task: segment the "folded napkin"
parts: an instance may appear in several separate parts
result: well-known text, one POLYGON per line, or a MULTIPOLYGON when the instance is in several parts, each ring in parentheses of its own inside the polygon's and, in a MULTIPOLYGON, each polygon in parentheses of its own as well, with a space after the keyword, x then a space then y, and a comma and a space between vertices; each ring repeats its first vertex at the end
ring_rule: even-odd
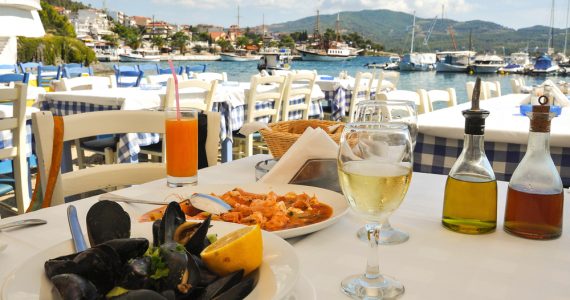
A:
POLYGON ((299 138, 279 160, 271 170, 259 180, 260 182, 271 183, 289 183, 294 176, 305 163, 308 159, 333 159, 337 157, 338 145, 329 137, 325 131, 320 128, 314 129, 309 126, 299 138))
MULTIPOLYGON (((570 107, 570 101, 564 93, 550 80, 545 80, 540 86, 544 87, 545 86, 550 86, 554 97, 554 104, 550 103, 549 104, 551 105, 555 105, 563 107, 570 107)), ((538 102, 534 103, 537 101, 537 97, 535 97, 530 96, 522 100, 521 104, 527 104, 538 105, 538 102)))

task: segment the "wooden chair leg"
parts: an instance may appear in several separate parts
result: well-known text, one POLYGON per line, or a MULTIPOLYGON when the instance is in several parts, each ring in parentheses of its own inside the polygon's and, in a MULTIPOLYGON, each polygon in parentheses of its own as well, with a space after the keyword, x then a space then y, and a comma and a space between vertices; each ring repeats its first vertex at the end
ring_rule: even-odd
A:
POLYGON ((81 146, 80 144, 80 140, 78 139, 77 138, 74 142, 77 154, 77 161, 79 169, 84 169, 85 167, 85 152, 81 146))
POLYGON ((249 135, 247 135, 245 141, 245 156, 248 157, 253 155, 253 135, 251 134, 249 135))
POLYGON ((108 147, 104 149, 105 164, 112 164, 115 162, 114 151, 110 148, 108 147))
POLYGON ((24 213, 27 208, 30 204, 29 190, 28 185, 28 180, 29 172, 25 172, 28 168, 27 162, 25 154, 14 158, 14 166, 13 171, 15 183, 15 194, 17 203, 18 213, 20 214, 24 213))

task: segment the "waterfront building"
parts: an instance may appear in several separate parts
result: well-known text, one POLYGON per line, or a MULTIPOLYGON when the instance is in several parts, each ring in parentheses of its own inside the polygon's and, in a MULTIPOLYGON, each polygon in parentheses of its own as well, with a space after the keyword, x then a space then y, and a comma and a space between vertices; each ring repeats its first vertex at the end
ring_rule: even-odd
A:
POLYGON ((169 24, 163 21, 155 21, 157 22, 152 22, 146 25, 145 32, 143 38, 147 39, 151 39, 154 37, 161 37, 165 39, 169 37, 173 32, 173 27, 169 24))
POLYGON ((75 29, 76 34, 78 38, 83 40, 91 38, 96 41, 102 40, 102 36, 112 34, 112 32, 110 29, 110 24, 107 15, 104 11, 95 9, 80 9, 77 13, 72 16, 71 22, 75 29))
POLYGON ((108 17, 118 23, 126 26, 130 25, 128 21, 130 19, 121 11, 108 11, 108 17))
POLYGON ((133 16, 129 19, 131 19, 131 23, 134 23, 135 26, 144 27, 146 27, 152 21, 151 18, 146 17, 142 16, 133 16))

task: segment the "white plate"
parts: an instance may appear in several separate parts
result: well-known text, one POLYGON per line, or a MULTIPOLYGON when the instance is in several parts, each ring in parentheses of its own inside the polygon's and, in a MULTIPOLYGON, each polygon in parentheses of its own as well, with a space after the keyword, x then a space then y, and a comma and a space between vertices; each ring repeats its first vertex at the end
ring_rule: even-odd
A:
POLYGON ((187 197, 196 192, 207 193, 223 194, 237 187, 241 188, 247 192, 258 193, 267 193, 271 191, 281 195, 289 192, 302 193, 304 192, 310 195, 316 195, 320 202, 327 204, 333 208, 333 213, 330 218, 321 222, 296 228, 274 231, 272 232, 283 238, 290 238, 299 236, 314 232, 325 228, 337 222, 348 210, 348 206, 343 195, 333 191, 309 186, 286 184, 253 183, 251 184, 241 184, 205 185, 189 186, 165 190, 156 191, 142 195, 137 195, 135 198, 156 201, 163 201, 175 200, 170 196, 176 194, 187 197))
MULTIPOLYGON (((295 286, 299 276, 299 262, 294 249, 290 244, 273 234, 263 231, 263 262, 259 270, 259 279, 254 289, 246 299, 256 300, 273 299, 281 299, 290 294, 295 286)), ((2 286, 1 294, 2 300, 13 300, 56 299, 52 294, 53 286, 44 273, 44 264, 46 260, 74 252, 71 239, 45 250, 29 259, 22 265, 18 267, 7 276, 2 286)), ((220 236, 243 227, 242 225, 222 222, 212 222, 213 226, 208 233, 216 233, 220 236)), ((147 237, 151 236, 151 223, 133 223, 132 237, 142 236, 147 237)))

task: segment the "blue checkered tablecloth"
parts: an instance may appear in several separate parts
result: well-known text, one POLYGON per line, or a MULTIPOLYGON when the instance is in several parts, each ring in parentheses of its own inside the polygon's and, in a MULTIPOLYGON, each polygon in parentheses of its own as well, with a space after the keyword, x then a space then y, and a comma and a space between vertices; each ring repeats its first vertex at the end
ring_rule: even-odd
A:
MULTIPOLYGON (((333 91, 329 90, 323 91, 325 95, 325 101, 331 113, 330 119, 334 121, 338 121, 342 120, 342 117, 347 116, 348 112, 350 108, 350 104, 352 97, 352 90, 346 89, 342 87, 339 87, 333 91)), ((363 99, 367 96, 365 91, 361 91, 358 95, 358 99, 363 99)), ((373 91, 370 96, 373 97, 375 93, 373 91)))
MULTIPOLYGON (((11 130, 5 130, 0 133, 0 149, 9 148, 7 147, 12 147, 13 136, 11 130)), ((26 127, 26 157, 30 157, 32 153, 32 133, 31 124, 27 124, 26 127)))
MULTIPOLYGON (((123 163, 129 163, 138 162, 138 154, 140 151, 140 146, 145 146, 159 142, 160 138, 159 134, 151 133, 126 133, 119 136, 117 147, 118 162, 123 163)), ((56 116, 63 116, 81 113, 111 110, 121 110, 121 105, 101 105, 83 102, 59 101, 46 99, 44 102, 42 100, 40 110, 49 111, 56 116)))
MULTIPOLYGON (((448 175, 451 168, 460 154, 463 148, 463 140, 438 137, 419 133, 417 137, 414 153, 414 171, 418 172, 448 175)), ((497 180, 510 181, 512 175, 518 165, 524 156, 526 151, 527 145, 509 143, 493 142, 485 142, 485 151, 495 173, 497 180)), ((564 187, 570 187, 570 148, 556 147, 551 147, 550 150, 552 159, 560 174, 564 187)))

